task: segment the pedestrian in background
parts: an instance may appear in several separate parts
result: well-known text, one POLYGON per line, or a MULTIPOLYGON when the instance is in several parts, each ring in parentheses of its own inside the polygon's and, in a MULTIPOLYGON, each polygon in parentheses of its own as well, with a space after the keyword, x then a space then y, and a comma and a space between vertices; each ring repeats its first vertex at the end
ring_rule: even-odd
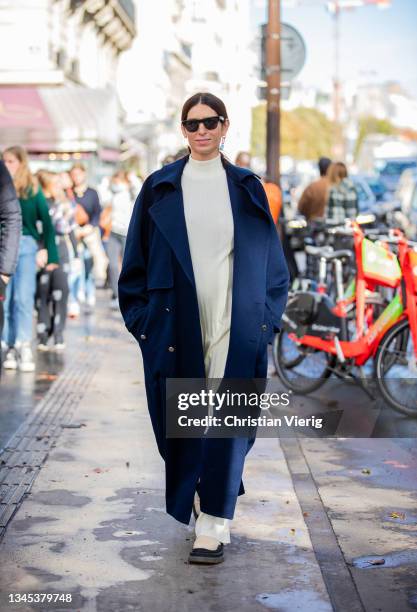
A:
POLYGON ((68 305, 67 313, 70 318, 77 318, 80 314, 80 305, 78 297, 82 283, 82 275, 84 272, 84 266, 81 257, 82 249, 77 234, 79 227, 79 222, 84 223, 88 223, 88 216, 80 204, 76 203, 73 187, 73 183, 69 172, 64 171, 59 173, 59 178, 66 200, 71 203, 74 219, 74 242, 71 240, 73 248, 69 248, 69 263, 68 284, 69 288, 68 305))
POLYGON ((111 304, 112 309, 119 309, 118 296, 118 282, 122 260, 124 252, 127 232, 137 192, 133 187, 127 173, 122 170, 118 170, 112 177, 106 194, 103 198, 104 204, 104 211, 109 210, 110 230, 107 242, 107 254, 109 261, 109 280, 112 293, 111 304))
POLYGON ((235 165, 239 167, 250 169, 251 169, 251 161, 252 161, 250 152, 242 151, 237 154, 237 155, 235 159, 235 165))
POLYGON ((230 543, 230 521, 233 517, 238 496, 244 493, 242 475, 245 458, 255 440, 254 436, 230 438, 167 438, 165 427, 166 377, 210 379, 237 378, 267 378, 267 348, 278 329, 287 298, 288 272, 277 232, 261 182, 250 170, 238 167, 229 162, 221 152, 229 125, 225 104, 211 93, 197 93, 186 101, 181 112, 182 134, 188 141, 190 154, 156 171, 147 178, 136 202, 129 228, 119 286, 119 304, 127 327, 137 340, 142 351, 148 406, 159 450, 166 467, 166 511, 181 523, 189 524, 195 493, 201 509, 195 524, 196 537, 189 559, 190 563, 217 563, 223 561, 223 543, 230 543))
POLYGON ((353 219, 359 214, 358 205, 358 197, 357 192, 353 183, 348 177, 348 172, 345 164, 341 162, 337 162, 330 165, 327 174, 330 186, 328 203, 326 212, 326 216, 330 219, 339 223, 343 223, 347 219, 353 219))
POLYGON ((36 273, 37 259, 43 262, 47 270, 51 271, 57 268, 59 260, 55 239, 55 233, 49 212, 48 206, 37 179, 30 171, 27 153, 23 148, 17 146, 6 149, 3 155, 4 161, 13 179, 15 188, 20 202, 22 218, 22 234, 20 239, 18 260, 15 274, 7 286, 5 304, 5 324, 3 334, 3 338, 8 347, 4 363, 4 369, 19 369, 24 372, 33 371, 35 367, 31 348, 34 304, 36 285, 36 273), (40 251, 38 246, 41 240, 46 248, 40 251), (42 236, 38 230, 38 222, 42 223, 42 236))
POLYGON ((82 210, 76 213, 77 222, 80 227, 77 233, 78 238, 82 244, 82 259, 84 266, 84 273, 82 277, 82 285, 77 297, 90 309, 94 307, 96 302, 95 288, 96 282, 104 284, 107 270, 107 258, 102 245, 99 225, 102 209, 97 191, 88 186, 86 168, 80 163, 75 163, 69 173, 73 182, 74 200, 82 210), (85 218, 81 217, 84 211, 85 218))
POLYGON ((66 322, 69 290, 68 281, 70 254, 71 249, 73 257, 78 257, 75 235, 74 207, 72 202, 67 198, 59 175, 53 172, 39 171, 37 175, 48 205, 56 235, 56 240, 60 262, 59 268, 49 271, 44 267, 40 269, 37 275, 36 305, 38 313, 37 331, 38 335, 38 350, 47 350, 49 338, 53 337, 55 350, 61 350, 65 348, 64 333, 66 322))
MULTIPOLYGON (((0 339, 2 335, 4 320, 4 310, 3 305, 6 293, 6 288, 16 268, 17 262, 22 223, 20 206, 13 183, 12 179, 3 161, 0 159, 0 339)), ((2 354, 0 349, 0 375, 1 373, 2 354)))
POLYGON ((316 180, 306 187, 298 203, 298 212, 306 217, 308 221, 318 218, 324 217, 328 202, 330 185, 327 173, 332 161, 326 157, 321 157, 318 162, 318 166, 320 174, 320 178, 316 180))

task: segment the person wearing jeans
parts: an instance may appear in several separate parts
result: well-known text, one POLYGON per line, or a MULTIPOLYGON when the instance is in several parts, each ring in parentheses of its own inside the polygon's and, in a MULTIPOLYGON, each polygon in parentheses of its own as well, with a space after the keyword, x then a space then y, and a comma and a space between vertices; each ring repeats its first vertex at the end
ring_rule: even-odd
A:
POLYGON ((70 170, 70 176, 73 183, 73 189, 75 202, 83 208, 88 218, 87 222, 80 227, 77 233, 77 237, 82 243, 83 252, 81 258, 84 263, 84 273, 81 278, 81 286, 78 298, 85 303, 88 309, 94 308, 96 302, 95 289, 94 267, 99 268, 97 274, 104 282, 106 265, 105 254, 101 242, 99 230, 99 222, 102 209, 97 191, 87 185, 87 173, 85 167, 80 163, 75 163, 70 170))
MULTIPOLYGON (((4 340, 9 347, 15 347, 19 345, 31 344, 32 336, 33 310, 33 301, 29 296, 34 296, 36 287, 36 254, 38 250, 38 246, 36 240, 31 236, 21 235, 18 256, 18 261, 15 273, 7 287, 5 303, 5 323, 3 333, 4 340)), ((4 364, 6 369, 16 369, 17 365, 14 368, 7 364, 14 357, 8 354, 4 364)))
MULTIPOLYGON (((20 207, 12 179, 3 161, 0 160, 0 338, 2 333, 4 320, 4 314, 3 305, 6 293, 6 288, 11 276, 14 272, 16 267, 17 261, 22 222, 20 207)), ((1 367, 1 350, 0 352, 0 369, 1 367)))
POLYGON ((109 261, 109 280, 112 293, 111 308, 118 309, 118 280, 125 247, 126 237, 135 199, 135 195, 133 191, 133 187, 125 171, 119 170, 113 175, 107 192, 105 196, 106 202, 105 208, 110 208, 111 228, 110 234, 107 243, 107 254, 109 261))
POLYGON ((8 347, 4 363, 4 368, 29 372, 35 369, 31 345, 32 337, 34 304, 36 284, 36 269, 37 259, 44 259, 48 272, 57 268, 59 259, 55 239, 55 233, 49 213, 48 206, 36 178, 31 174, 27 155, 24 149, 16 146, 6 149, 3 156, 6 165, 13 179, 20 204, 22 216, 22 235, 20 241, 17 267, 15 274, 7 287, 5 305, 5 327, 3 333, 3 339, 8 347), (38 243, 43 239, 46 248, 38 252, 38 243), (43 235, 39 235, 38 222, 42 223, 43 235))

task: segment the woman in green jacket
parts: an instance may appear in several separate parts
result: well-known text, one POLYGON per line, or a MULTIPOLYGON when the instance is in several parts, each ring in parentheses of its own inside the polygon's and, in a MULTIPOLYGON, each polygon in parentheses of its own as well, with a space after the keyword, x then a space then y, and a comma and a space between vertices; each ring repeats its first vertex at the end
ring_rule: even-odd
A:
POLYGON ((16 146, 5 150, 3 154, 4 161, 13 179, 21 207, 22 217, 22 234, 20 238, 18 261, 15 274, 7 286, 4 308, 5 312, 5 324, 3 334, 3 340, 7 346, 7 351, 3 365, 5 369, 19 369, 23 371, 33 371, 35 367, 31 347, 33 324, 34 301, 36 286, 36 273, 37 261, 47 258, 47 269, 52 270, 58 267, 58 254, 55 239, 55 233, 49 212, 48 205, 35 177, 31 173, 29 166, 27 153, 23 148, 16 146), (45 246, 45 250, 38 251, 41 240, 45 246), (39 221, 42 225, 42 234, 39 233, 39 221))

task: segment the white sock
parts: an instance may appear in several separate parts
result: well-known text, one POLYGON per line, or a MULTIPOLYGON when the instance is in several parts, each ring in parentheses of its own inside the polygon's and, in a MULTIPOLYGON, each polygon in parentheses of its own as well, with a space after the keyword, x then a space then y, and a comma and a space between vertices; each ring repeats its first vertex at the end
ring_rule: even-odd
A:
POLYGON ((198 548, 204 548, 210 550, 216 550, 218 547, 220 543, 218 540, 212 537, 203 535, 199 535, 196 539, 193 545, 193 549, 198 548))

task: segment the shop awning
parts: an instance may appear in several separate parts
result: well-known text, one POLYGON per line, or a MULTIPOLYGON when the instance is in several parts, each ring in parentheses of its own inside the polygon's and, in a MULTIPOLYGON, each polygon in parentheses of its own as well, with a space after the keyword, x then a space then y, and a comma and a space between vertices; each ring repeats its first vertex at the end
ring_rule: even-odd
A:
POLYGON ((65 86, 59 87, 0 87, 0 146, 22 145, 32 152, 76 152, 97 151, 104 147, 118 149, 120 141, 120 130, 119 119, 120 109, 116 92, 111 89, 93 89, 80 86, 65 86))

